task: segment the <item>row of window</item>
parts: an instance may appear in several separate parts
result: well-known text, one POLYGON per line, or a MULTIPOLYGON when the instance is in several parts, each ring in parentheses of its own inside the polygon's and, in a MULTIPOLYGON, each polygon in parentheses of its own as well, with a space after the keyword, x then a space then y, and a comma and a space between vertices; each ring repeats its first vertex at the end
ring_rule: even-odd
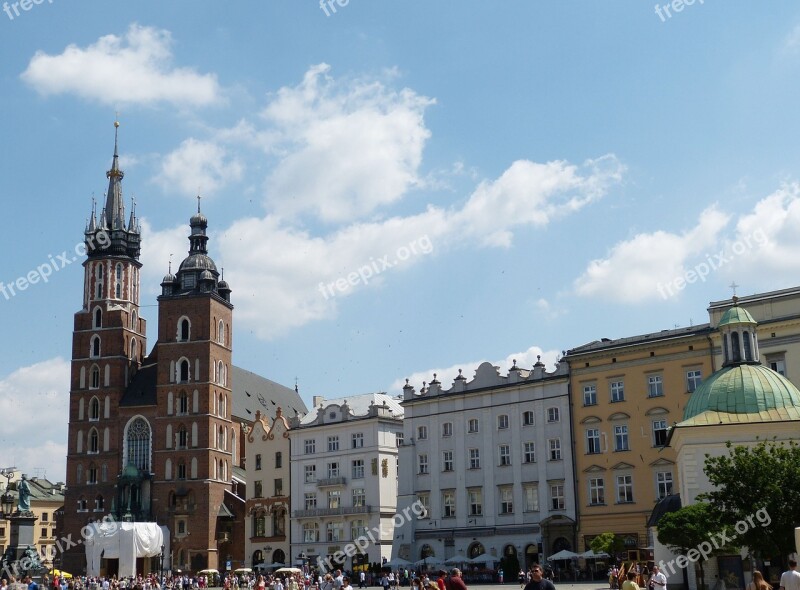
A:
MULTIPOLYGON (((539 485, 535 483, 526 483, 521 485, 521 495, 515 500, 514 486, 506 485, 498 486, 496 497, 497 501, 497 512, 501 515, 512 515, 519 509, 517 502, 521 501, 522 512, 539 512, 539 485)), ((466 511, 469 516, 483 516, 485 512, 483 496, 483 488, 466 488, 466 511)), ((548 502, 549 510, 555 511, 564 510, 566 505, 564 482, 554 482, 548 485, 548 502)), ((457 491, 452 489, 441 490, 441 518, 451 518, 457 516, 457 491)), ((430 509, 430 493, 418 493, 418 501, 425 509, 428 517, 432 516, 430 509)))
MULTIPOLYGON (((104 511, 105 507, 104 499, 102 495, 97 495, 94 500, 93 509, 96 512, 100 512, 104 511)), ((82 495, 77 502, 77 512, 89 512, 89 505, 86 499, 82 495)))
MULTIPOLYGON (((170 374, 173 382, 180 383, 188 383, 192 381, 199 381, 202 379, 200 369, 200 360, 196 358, 195 363, 194 377, 189 360, 183 357, 176 362, 171 361, 170 366, 170 374)), ((210 364, 211 372, 210 378, 212 382, 223 386, 227 386, 228 380, 228 365, 221 361, 214 361, 213 358, 210 364)))
MULTIPOLYGON (((634 502, 633 487, 633 475, 617 475, 615 479, 616 494, 615 503, 621 504, 634 502)), ((601 477, 593 477, 588 479, 589 505, 606 505, 605 478, 601 477)), ((672 473, 668 471, 656 472, 656 491, 657 499, 661 499, 672 493, 673 483, 673 478, 672 473)))
MULTIPOLYGON (((498 447, 497 466, 512 466, 512 450, 510 444, 500 444, 498 447)), ((550 438, 548 442, 548 461, 558 461, 562 459, 562 450, 560 438, 550 438)), ((467 468, 473 470, 482 468, 480 448, 467 448, 467 468)), ((536 463, 536 458, 535 442, 524 442, 522 448, 522 463, 536 463)), ((455 471, 454 451, 450 450, 442 451, 441 472, 455 471)), ((420 452, 417 456, 418 474, 429 474, 429 454, 420 452)))
MULTIPOLYGON (((597 454, 605 452, 607 449, 604 443, 605 433, 601 433, 600 429, 596 428, 589 428, 585 430, 585 454, 597 454)), ((613 450, 616 452, 630 450, 628 425, 615 425, 613 428, 613 450)), ((668 432, 667 422, 664 418, 652 421, 652 444, 656 447, 663 447, 666 443, 668 432)))
MULTIPOLYGON (((332 435, 327 437, 327 452, 340 451, 340 437, 337 435, 332 435)), ((364 447, 364 437, 363 433, 352 433, 349 447, 355 449, 364 447)), ((304 442, 304 455, 312 454, 316 453, 316 439, 306 439, 304 442)))
MULTIPOLYGON (((349 539, 345 538, 345 529, 348 523, 340 521, 329 522, 325 524, 325 536, 324 540, 327 542, 340 542, 360 539, 367 536, 367 527, 366 522, 362 519, 355 519, 349 523, 351 537, 349 539)), ((302 538, 304 543, 313 543, 320 542, 320 523, 312 522, 302 524, 302 538)))
MULTIPOLYGON (((281 478, 274 479, 273 494, 275 496, 283 496, 283 479, 281 478)), ((254 498, 263 498, 263 485, 262 480, 254 480, 254 498)))
MULTIPOLYGON (((648 375, 646 381, 647 397, 651 398, 664 396, 664 392, 663 375, 648 375)), ((623 380, 614 380, 608 382, 608 393, 610 402, 614 403, 625 401, 625 384, 623 380)), ((598 404, 598 395, 596 382, 583 385, 583 406, 590 406, 598 404)), ((702 372, 699 370, 692 370, 686 371, 686 386, 689 393, 693 392, 700 384, 702 380, 702 372)))
MULTIPOLYGON (((365 463, 364 459, 351 460, 351 479, 363 479, 365 472, 365 463)), ((326 468, 327 478, 336 478, 341 477, 341 461, 332 461, 327 463, 326 468)), ((317 481, 317 474, 316 465, 304 465, 304 483, 313 483, 317 481)), ((377 460, 375 460, 377 468, 377 460)))
MULTIPOLYGON (((167 395, 167 414, 186 415, 190 414, 189 397, 187 393, 181 390, 175 398, 170 390, 167 395)), ((227 405, 228 401, 227 394, 220 392, 215 392, 211 397, 211 414, 227 419, 228 413, 227 405)), ((199 392, 195 389, 192 396, 192 413, 199 413, 200 409, 199 404, 199 392)))
MULTIPOLYGON (((279 511, 272 514, 272 536, 285 536, 286 532, 286 513, 283 511, 279 511)), ((266 537, 266 515, 263 513, 253 514, 252 521, 252 536, 257 537, 266 537)))
MULTIPOLYGON (((548 423, 556 423, 560 421, 560 409, 557 407, 551 407, 546 410, 548 423)), ((510 419, 508 415, 504 414, 497 416, 496 426, 499 431, 510 428, 510 419)), ((523 426, 531 426, 535 424, 534 411, 522 411, 521 418, 523 426)), ((476 418, 471 418, 467 420, 467 433, 480 433, 480 421, 476 418)), ((441 437, 449 437, 453 436, 453 422, 444 422, 441 426, 441 437)), ((417 440, 423 440, 428 439, 428 426, 422 425, 417 428, 417 440)))
MULTIPOLYGON (((191 340, 191 320, 186 316, 182 316, 177 322, 176 341, 181 342, 187 342, 191 340)), ((215 326, 214 340, 219 344, 224 346, 228 339, 227 336, 229 329, 229 323, 227 326, 222 319, 211 324, 215 326)))
MULTIPOLYGON (((105 276, 104 263, 100 262, 95 265, 95 278, 94 299, 104 299, 105 276)), ((123 267, 122 263, 116 263, 113 274, 114 296, 117 299, 122 299, 123 267)), ((138 303, 137 292, 137 286, 139 282, 138 269, 131 266, 131 296, 130 300, 135 303, 138 303)))
MULTIPOLYGON (((278 469, 282 468, 282 452, 278 451, 279 452, 275 452, 274 461, 274 468, 278 469)), ((255 470, 262 470, 262 454, 255 454, 255 470)))
MULTIPOLYGON (((103 313, 101 307, 95 307, 92 317, 93 317, 92 328, 98 329, 103 327, 103 313)), ((129 328, 135 332, 139 332, 138 325, 138 315, 136 310, 133 310, 130 316, 129 323, 129 328)))
MULTIPOLYGON (((341 490, 328 490, 325 496, 327 508, 336 509, 343 507, 342 500, 342 494, 341 490)), ((351 494, 351 507, 362 507, 366 506, 366 495, 365 488, 353 488, 351 494)), ((317 496, 317 492, 308 492, 304 494, 304 509, 311 510, 318 508, 317 496)))

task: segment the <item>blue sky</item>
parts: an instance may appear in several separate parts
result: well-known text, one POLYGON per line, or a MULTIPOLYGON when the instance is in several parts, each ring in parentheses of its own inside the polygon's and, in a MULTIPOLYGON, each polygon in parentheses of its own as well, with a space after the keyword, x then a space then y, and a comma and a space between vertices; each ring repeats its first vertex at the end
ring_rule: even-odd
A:
POLYGON ((730 297, 733 279, 743 294, 796 286, 800 260, 799 108, 800 6, 790 1, 759 4, 705 0, 659 16, 651 2, 457 2, 354 0, 322 9, 316 1, 122 3, 47 1, 0 12, 1 137, 0 182, 4 206, 0 243, 6 253, 0 279, 6 286, 67 251, 70 262, 42 282, 0 300, 5 336, 0 357, 0 400, 4 413, 0 461, 61 480, 64 470, 72 319, 81 302, 82 267, 72 260, 94 197, 102 200, 113 147, 113 122, 118 111, 125 200, 135 197, 144 228, 143 315, 149 322, 149 345, 154 344, 158 285, 171 257, 176 264, 186 255, 188 223, 199 191, 210 226, 210 251, 233 288, 236 363, 291 387, 297 377, 302 395, 336 397, 381 389, 397 395, 406 376, 418 387, 436 371, 446 384, 460 367, 468 377, 481 361, 530 366, 540 353, 551 366, 560 351, 602 337, 612 338, 707 321, 707 302, 730 297))

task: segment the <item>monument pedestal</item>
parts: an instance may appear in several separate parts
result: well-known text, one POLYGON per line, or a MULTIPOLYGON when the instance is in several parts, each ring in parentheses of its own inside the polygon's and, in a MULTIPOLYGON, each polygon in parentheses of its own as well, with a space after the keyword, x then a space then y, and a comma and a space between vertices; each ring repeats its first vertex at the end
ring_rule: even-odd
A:
POLYGON ((38 518, 31 512, 16 512, 6 517, 10 524, 10 544, 2 557, 2 577, 14 576, 19 580, 26 575, 37 577, 47 571, 42 564, 34 542, 34 527, 38 518))

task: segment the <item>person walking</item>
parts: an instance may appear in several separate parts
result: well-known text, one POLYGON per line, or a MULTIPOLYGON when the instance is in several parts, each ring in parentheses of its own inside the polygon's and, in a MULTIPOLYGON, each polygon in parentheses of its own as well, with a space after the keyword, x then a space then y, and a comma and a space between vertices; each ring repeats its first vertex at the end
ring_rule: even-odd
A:
POLYGON ((753 574, 753 578, 752 582, 748 585, 746 590, 771 590, 771 586, 764 581, 763 574, 759 571, 754 569, 753 574))
MULTIPOLYGON (((667 582, 665 574, 661 572, 659 566, 654 565, 652 570, 652 574, 650 578, 649 582, 651 586, 652 590, 666 590, 666 586, 667 582)), ((800 590, 799 588, 795 590, 800 590)))
POLYGON ((797 561, 793 559, 789 559, 789 569, 781 575, 780 584, 780 590, 800 590, 800 572, 797 571, 797 561))
POLYGON ((448 590, 467 590, 467 587, 461 576, 462 573, 460 569, 456 568, 452 568, 451 573, 447 587, 448 590))
POLYGON ((544 572, 542 567, 539 563, 534 563, 531 568, 531 580, 525 586, 524 590, 555 590, 554 584, 549 580, 543 577, 544 572))

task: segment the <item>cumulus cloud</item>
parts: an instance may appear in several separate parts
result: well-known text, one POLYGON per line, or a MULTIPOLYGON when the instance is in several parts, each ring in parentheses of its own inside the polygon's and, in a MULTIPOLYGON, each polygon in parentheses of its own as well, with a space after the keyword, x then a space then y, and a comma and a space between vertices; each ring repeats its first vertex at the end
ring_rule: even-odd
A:
MULTIPOLYGON (((428 383, 433 380, 434 372, 437 378, 442 384, 443 389, 449 389, 461 370, 463 375, 469 380, 474 379, 474 372, 484 360, 456 364, 446 367, 434 368, 415 372, 408 376, 409 383, 419 391, 424 381, 428 383)), ((552 371, 556 362, 561 356, 560 350, 543 351, 539 346, 532 346, 524 351, 510 354, 502 360, 496 361, 490 361, 492 365, 497 366, 501 375, 506 375, 508 370, 512 367, 515 360, 517 366, 526 369, 531 369, 540 356, 548 371, 552 371)), ((406 379, 398 379, 389 386, 388 392, 392 395, 400 395, 406 379)))
POLYGON ((651 233, 642 233, 616 244, 605 258, 592 260, 582 275, 575 280, 574 287, 578 295, 626 303, 636 303, 651 299, 664 297, 664 285, 673 283, 677 278, 685 276, 688 269, 688 263, 701 255, 704 260, 708 252, 714 249, 721 237, 721 233, 730 220, 730 216, 714 205, 703 211, 695 227, 682 233, 673 233, 659 230, 651 233))
POLYGON ((164 158, 161 164, 161 168, 154 181, 161 186, 165 193, 172 193, 176 192, 185 196, 196 196, 199 192, 205 196, 213 195, 231 183, 241 179, 244 167, 242 163, 235 157, 230 156, 225 148, 211 141, 202 141, 192 138, 183 141, 179 147, 164 158))
POLYGON ((67 436, 68 426, 65 418, 69 413, 70 362, 59 357, 18 369, 0 380, 0 405, 3 409, 3 427, 0 433, 0 445, 3 450, 4 467, 13 465, 31 475, 36 475, 38 470, 44 470, 44 475, 52 481, 64 481, 67 449, 67 436), (34 417, 36 426, 32 431, 31 424, 34 417))
POLYGON ((393 90, 376 80, 338 81, 329 75, 330 65, 320 64, 309 69, 298 86, 280 88, 262 113, 263 120, 275 131, 270 136, 275 143, 269 148, 284 153, 267 180, 267 191, 273 210, 285 216, 311 210, 324 221, 337 222, 360 217, 397 200, 417 183, 424 145, 430 134, 424 123, 424 112, 434 101, 409 89, 393 90))
POLYGON ((173 66, 172 39, 169 31, 132 24, 124 36, 108 35, 101 37, 94 43, 84 48, 71 44, 60 54, 51 56, 39 50, 30 61, 27 68, 21 75, 22 80, 44 96, 66 94, 71 94, 107 105, 172 103, 179 106, 192 105, 206 105, 220 100, 220 91, 215 74, 199 74, 192 69, 173 66))

